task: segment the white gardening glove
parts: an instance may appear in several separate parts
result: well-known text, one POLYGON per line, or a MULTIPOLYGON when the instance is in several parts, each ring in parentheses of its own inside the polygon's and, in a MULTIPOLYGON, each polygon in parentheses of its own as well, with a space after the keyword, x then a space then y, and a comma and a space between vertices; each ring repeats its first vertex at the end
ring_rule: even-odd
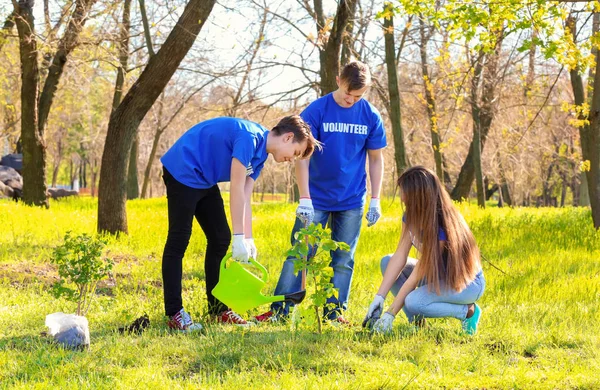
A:
POLYGON ((366 215, 366 219, 368 222, 367 226, 369 227, 373 225, 378 221, 381 216, 381 214, 380 199, 376 198, 371 198, 369 209, 366 215))
POLYGON ((369 307, 367 314, 364 319, 361 326, 371 328, 376 321, 380 318, 383 312, 384 297, 380 295, 376 295, 369 307))
POLYGON ((391 333, 395 316, 388 312, 385 312, 381 317, 381 318, 376 321, 373 327, 373 329, 376 333, 383 334, 391 333))
POLYGON ((254 242, 253 238, 247 238, 245 241, 245 243, 249 253, 249 257, 255 260, 256 260, 257 256, 257 248, 254 242))
POLYGON ((312 200, 309 198, 301 198, 298 206, 296 210, 296 215, 299 220, 306 226, 310 225, 313 221, 314 217, 314 209, 312 204, 312 200))
POLYGON ((232 258, 240 263, 247 264, 249 263, 249 252, 245 242, 244 235, 242 234, 234 234, 232 241, 232 258))

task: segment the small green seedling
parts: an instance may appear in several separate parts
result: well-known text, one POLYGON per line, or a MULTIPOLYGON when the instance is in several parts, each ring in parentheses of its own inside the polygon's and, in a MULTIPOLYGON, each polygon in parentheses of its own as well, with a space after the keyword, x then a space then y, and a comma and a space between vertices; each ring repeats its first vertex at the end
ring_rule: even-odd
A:
POLYGON ((100 237, 94 237, 84 234, 74 237, 69 230, 65 235, 63 244, 55 248, 51 262, 58 266, 59 281, 54 284, 52 292, 55 297, 64 297, 69 300, 77 303, 77 315, 84 316, 88 311, 95 293, 98 281, 107 276, 113 267, 113 261, 108 258, 102 258, 102 252, 107 243, 105 239, 100 237))
POLYGON ((311 281, 312 286, 307 291, 309 302, 308 307, 296 306, 294 313, 292 324, 297 326, 298 323, 303 321, 310 327, 317 326, 318 334, 322 333, 320 309, 327 306, 327 299, 333 295, 337 296, 338 292, 331 282, 333 275, 333 270, 330 265, 331 261, 330 252, 336 250, 349 250, 349 245, 345 243, 331 240, 331 230, 324 228, 320 225, 313 224, 299 230, 295 235, 296 242, 292 248, 288 251, 287 255, 294 257, 294 269, 296 273, 306 268, 307 280, 311 281), (314 255, 309 258, 309 252, 314 255))

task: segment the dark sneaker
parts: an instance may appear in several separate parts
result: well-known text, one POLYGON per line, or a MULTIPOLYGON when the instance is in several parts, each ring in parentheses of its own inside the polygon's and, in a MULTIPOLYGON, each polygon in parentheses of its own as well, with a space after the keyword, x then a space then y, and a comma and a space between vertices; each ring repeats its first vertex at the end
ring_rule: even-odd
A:
POLYGON ((190 315, 182 308, 179 312, 169 318, 167 322, 168 327, 175 330, 183 332, 190 332, 199 331, 203 328, 201 324, 193 322, 190 315))
POLYGON ((219 323, 233 324, 235 325, 242 326, 246 327, 254 325, 254 324, 245 320, 238 314, 231 310, 227 310, 217 315, 216 320, 219 323))

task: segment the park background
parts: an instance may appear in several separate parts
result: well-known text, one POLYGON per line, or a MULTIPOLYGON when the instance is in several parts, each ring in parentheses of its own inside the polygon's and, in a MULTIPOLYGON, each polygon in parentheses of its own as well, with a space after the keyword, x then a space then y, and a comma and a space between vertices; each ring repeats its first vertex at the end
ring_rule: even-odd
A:
MULTIPOLYGON (((0 200, 0 313, 0 386, 23 388, 239 387, 272 388, 598 388, 600 238, 596 230, 600 225, 600 72, 596 71, 600 7, 597 1, 391 1, 207 1, 17 0, 0 4, 0 143, 2 154, 23 153, 22 203, 0 200), (328 329, 321 335, 280 324, 257 327, 249 331, 226 327, 209 327, 205 334, 189 337, 167 333, 161 309, 160 257, 166 236, 166 203, 158 159, 183 132, 199 121, 221 115, 238 116, 272 127, 281 116, 299 112, 311 101, 334 90, 338 67, 355 58, 371 66, 374 82, 367 97, 381 112, 388 135, 382 220, 372 228, 362 227, 349 318, 359 324, 380 280, 379 258, 394 250, 399 237, 401 209, 394 180, 404 167, 421 164, 435 170, 469 222, 482 249, 488 289, 482 300, 484 315, 480 332, 471 340, 460 336, 456 320, 439 320, 415 334, 401 317, 397 320, 395 333, 389 338, 374 337, 358 329, 328 329), (92 348, 85 353, 62 350, 41 337, 45 315, 57 311, 73 312, 73 305, 48 294, 57 272, 48 261, 68 230, 80 233, 110 232, 107 255, 117 262, 112 276, 102 282, 89 317, 92 334, 92 348), (115 329, 147 311, 153 327, 141 336, 121 336, 115 329), (48 199, 47 187, 74 187, 77 180, 81 196, 57 201, 48 199)), ((269 270, 268 292, 274 288, 293 222, 295 193, 293 166, 269 161, 255 187, 254 202, 256 239, 261 261, 269 270)), ((184 263, 186 308, 200 319, 205 309, 203 270, 204 237, 196 226, 184 263)))

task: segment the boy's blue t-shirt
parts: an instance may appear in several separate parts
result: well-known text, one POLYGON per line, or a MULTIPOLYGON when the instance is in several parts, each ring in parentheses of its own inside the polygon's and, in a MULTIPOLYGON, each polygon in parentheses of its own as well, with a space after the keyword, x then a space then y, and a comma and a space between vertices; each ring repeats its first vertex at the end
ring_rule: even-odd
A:
POLYGON ((212 187, 218 183, 230 181, 232 158, 238 159, 247 169, 247 175, 256 181, 268 156, 266 149, 268 130, 259 124, 242 119, 227 117, 220 117, 204 121, 192 127, 178 139, 175 143, 161 158, 161 162, 177 181, 187 186, 198 189, 206 189, 212 187))
POLYGON ((309 105, 300 115, 310 125, 314 137, 323 143, 323 151, 315 150, 311 158, 309 168, 309 187, 313 205, 316 209, 326 211, 339 211, 352 209, 360 207, 364 204, 366 191, 366 162, 367 150, 383 149, 386 145, 386 137, 382 119, 377 109, 366 100, 362 99, 349 108, 338 106, 331 93, 318 99, 309 105))

